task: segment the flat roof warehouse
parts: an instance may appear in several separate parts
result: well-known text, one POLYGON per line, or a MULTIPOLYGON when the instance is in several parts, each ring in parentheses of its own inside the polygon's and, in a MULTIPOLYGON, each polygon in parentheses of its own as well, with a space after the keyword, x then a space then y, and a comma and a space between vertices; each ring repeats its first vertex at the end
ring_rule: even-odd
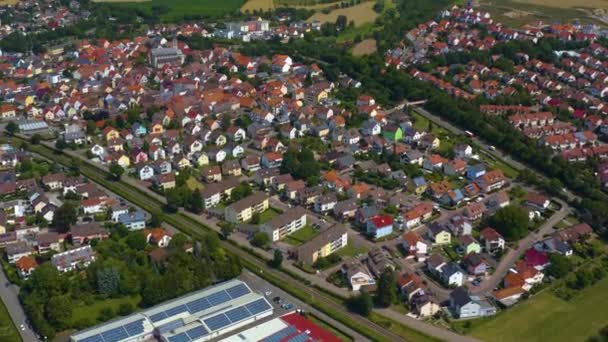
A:
POLYGON ((233 280, 177 298, 141 312, 85 330, 71 336, 71 342, 124 342, 148 340, 158 340, 164 342, 200 342, 209 340, 273 314, 273 308, 263 296, 252 291, 247 284, 239 280, 233 280))

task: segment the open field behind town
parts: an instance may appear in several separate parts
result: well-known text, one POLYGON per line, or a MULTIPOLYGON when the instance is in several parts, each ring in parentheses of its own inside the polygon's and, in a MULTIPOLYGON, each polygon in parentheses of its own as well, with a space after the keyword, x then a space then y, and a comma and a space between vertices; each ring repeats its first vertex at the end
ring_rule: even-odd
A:
POLYGON ((526 23, 535 24, 541 22, 548 24, 555 22, 570 22, 577 20, 583 23, 593 23, 606 25, 608 22, 608 0, 576 0, 570 1, 548 0, 479 0, 480 9, 489 11, 495 19, 504 24, 511 26, 519 27, 526 23))
POLYGON ((19 1, 17 0, 0 0, 0 6, 13 5, 14 5, 19 1))
POLYGON ((194 1, 190 0, 137 0, 133 1, 117 0, 95 0, 93 1, 103 2, 126 9, 140 9, 146 11, 151 11, 152 6, 159 5, 166 7, 169 10, 161 16, 162 20, 169 21, 173 21, 181 19, 185 16, 199 15, 207 17, 220 17, 238 10, 244 2, 244 0, 198 0, 194 1))
POLYGON ((326 22, 335 22, 339 15, 346 15, 348 23, 353 19, 355 26, 359 26, 365 23, 370 22, 376 19, 380 15, 372 9, 374 2, 365 2, 348 8, 342 8, 334 10, 327 14, 322 13, 320 12, 316 13, 307 20, 310 22, 317 20, 323 23, 326 22))
POLYGON ((607 324, 608 310, 608 278, 605 278, 596 284, 583 290, 575 297, 569 301, 565 301, 555 296, 548 290, 528 300, 521 303, 492 319, 477 324, 473 321, 473 327, 470 334, 485 341, 503 342, 516 341, 550 341, 557 342, 584 341, 596 334, 601 328, 607 324))
POLYGON ((22 340, 17 329, 13 323, 9 314, 6 307, 2 301, 0 301, 0 341, 13 342, 21 342, 22 340))
POLYGON ((241 12, 259 10, 267 11, 275 8, 273 0, 247 0, 243 5, 241 8, 241 12))
POLYGON ((367 39, 363 40, 357 44, 353 47, 352 54, 355 56, 359 56, 366 55, 374 53, 377 49, 376 43, 375 39, 367 39))

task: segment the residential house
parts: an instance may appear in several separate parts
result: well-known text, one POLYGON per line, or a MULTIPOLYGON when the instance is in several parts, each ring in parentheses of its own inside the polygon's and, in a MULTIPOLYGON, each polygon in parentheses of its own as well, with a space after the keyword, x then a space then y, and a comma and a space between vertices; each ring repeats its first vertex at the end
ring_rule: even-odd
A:
POLYGON ((5 245, 5 252, 9 263, 13 264, 17 261, 23 257, 31 256, 35 253, 35 249, 24 241, 19 241, 11 243, 5 245))
POLYGON ((315 201, 314 208, 315 212, 323 214, 333 210, 338 201, 335 194, 325 194, 327 195, 318 196, 315 201))
POLYGON ((497 253, 501 251, 505 248, 505 241, 503 237, 494 229, 490 227, 487 227, 480 231, 480 237, 484 247, 484 251, 487 253, 493 254, 497 253))
POLYGON ((342 273, 348 282, 350 286, 353 291, 357 291, 361 290, 361 288, 373 286, 376 284, 374 278, 366 268, 362 266, 359 262, 355 262, 351 264, 346 264, 342 265, 341 270, 342 273))
POLYGON ((478 253, 474 252, 469 254, 465 255, 463 262, 463 267, 466 269, 467 273, 474 276, 485 275, 488 267, 486 260, 478 253))
POLYGON ((91 222, 93 223, 87 223, 74 226, 70 227, 70 233, 73 246, 79 246, 87 244, 91 241, 96 239, 101 240, 108 238, 109 234, 108 230, 97 223, 91 222))
POLYGON ((475 296, 470 296, 467 289, 463 287, 459 287, 450 293, 450 310, 456 318, 473 318, 489 316, 496 314, 496 308, 491 305, 490 303, 475 296))
POLYGON ((366 230, 367 234, 371 236, 372 238, 377 239, 390 235, 393 231, 393 217, 389 215, 377 215, 369 218, 366 224, 366 230))
POLYGON ((168 247, 170 242, 172 238, 172 233, 163 228, 158 228, 151 229, 143 229, 143 233, 146 239, 147 243, 152 244, 160 248, 164 248, 168 247))
POLYGON ((80 247, 60 253, 56 254, 51 257, 51 263, 55 266, 58 271, 63 273, 68 272, 74 270, 78 268, 87 268, 90 264, 96 260, 95 253, 89 244, 84 246, 80 247))
POLYGON ((19 276, 23 279, 27 279, 38 266, 36 259, 30 256, 24 256, 17 260, 15 263, 19 276))
POLYGON ((146 224, 146 215, 144 211, 138 210, 138 211, 122 214, 118 216, 118 223, 124 225, 127 229, 132 230, 140 230, 145 228, 146 224))
POLYGON ((454 262, 446 263, 440 270, 439 277, 444 284, 448 286, 463 286, 465 278, 465 273, 458 264, 454 262))
POLYGON ((475 164, 468 167, 467 166, 466 173, 466 178, 470 180, 474 180, 482 176, 486 173, 486 168, 484 164, 475 164))
POLYGON ((36 235, 36 242, 39 254, 42 254, 50 251, 54 251, 58 252, 61 251, 60 237, 58 233, 54 232, 47 232, 45 233, 40 233, 36 235))
POLYGON ((261 225, 260 226, 260 231, 267 233, 273 242, 278 241, 300 229, 306 226, 307 220, 306 210, 302 207, 296 206, 289 209, 283 213, 273 218, 269 221, 261 225))
POLYGON ((451 235, 446 225, 437 223, 438 222, 432 222, 428 227, 428 236, 434 245, 442 245, 451 243, 451 235))
POLYGON ((550 203, 550 199, 547 197, 543 195, 532 191, 527 194, 526 202, 527 206, 533 210, 537 210, 542 211, 546 210, 549 207, 550 203))
POLYGON ((406 254, 406 259, 415 258, 419 262, 425 261, 428 251, 428 247, 427 243, 422 240, 418 235, 418 234, 412 231, 408 231, 402 235, 402 241, 401 245, 406 254))
POLYGON ((340 201, 336 203, 333 209, 334 216, 339 220, 354 218, 356 214, 358 207, 357 201, 354 199, 347 199, 349 200, 340 201))
POLYGON ((232 204, 225 208, 225 212, 224 213, 226 221, 233 223, 240 223, 249 221, 255 213, 260 214, 269 208, 269 199, 267 195, 261 192, 257 192, 232 204))
POLYGON ((423 286, 423 282, 421 278, 414 273, 401 273, 397 278, 397 285, 400 292, 402 294, 406 297, 408 301, 412 299, 415 295, 422 293, 424 291, 423 286))
POLYGON ((460 241, 459 248, 465 256, 471 253, 481 253, 481 247, 478 241, 470 235, 463 235, 465 236, 461 236, 460 241))
POLYGON ((311 265, 320 257, 326 257, 346 246, 348 242, 348 236, 346 228, 340 224, 336 224, 324 230, 307 242, 296 248, 296 251, 298 260, 311 265))

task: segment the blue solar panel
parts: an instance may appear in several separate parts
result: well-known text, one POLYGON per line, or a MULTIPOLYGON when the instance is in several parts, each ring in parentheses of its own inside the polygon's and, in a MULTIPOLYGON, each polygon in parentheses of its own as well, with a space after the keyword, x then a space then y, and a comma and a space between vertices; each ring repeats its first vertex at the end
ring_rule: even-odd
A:
POLYGON ((261 298, 245 306, 250 312, 253 315, 263 312, 271 308, 269 304, 264 300, 266 299, 261 298))
POLYGON ((97 334, 98 335, 94 335, 81 340, 78 342, 104 342, 104 341, 101 335, 97 334))
POLYGON ((217 305, 230 301, 231 299, 227 292, 223 290, 218 292, 217 292, 206 297, 207 299, 211 304, 213 306, 217 305))
POLYGON ((182 319, 179 319, 172 321, 159 327, 158 330, 161 333, 163 333, 174 330, 184 325, 183 321, 182 319))
POLYGON ((187 336, 185 332, 183 333, 182 333, 169 337, 168 341, 171 342, 190 342, 190 338, 187 336))
POLYGON ((134 336, 140 334, 144 331, 143 322, 145 320, 141 319, 134 322, 129 323, 123 326, 129 336, 134 336))
POLYGON ((156 322, 161 320, 167 318, 167 314, 166 316, 165 312, 160 312, 156 314, 154 314, 149 317, 152 322, 156 322))
POLYGON ((226 312, 225 313, 225 314, 230 320, 233 323, 241 321, 246 318, 251 317, 251 315, 248 310, 244 307, 238 307, 226 312))
POLYGON ((233 287, 227 289, 226 291, 230 296, 233 299, 241 297, 251 292, 249 290, 244 284, 240 284, 233 287))
POLYGON ((210 307, 211 307, 211 305, 205 297, 189 302, 186 305, 188 309, 191 314, 204 310, 210 307))
POLYGON ((294 337, 289 339, 288 342, 305 342, 309 340, 309 335, 305 333, 302 333, 294 337))
POLYGON ((293 326, 289 326, 285 328, 268 337, 263 340, 263 342, 279 342, 283 339, 293 334, 297 333, 297 329, 293 326))
POLYGON ((186 306, 187 305, 180 305, 169 309, 165 311, 165 314, 169 317, 179 314, 188 310, 186 306))
POLYGON ((190 338, 191 340, 195 340, 208 334, 208 333, 207 329, 203 326, 201 325, 186 331, 186 333, 190 338))
POLYGON ((209 328, 212 331, 218 330, 222 328, 231 324, 231 321, 224 314, 220 314, 207 319, 205 319, 204 322, 209 328))
POLYGON ((129 337, 129 336, 126 331, 122 326, 115 328, 102 333, 101 334, 105 342, 116 342, 129 337))

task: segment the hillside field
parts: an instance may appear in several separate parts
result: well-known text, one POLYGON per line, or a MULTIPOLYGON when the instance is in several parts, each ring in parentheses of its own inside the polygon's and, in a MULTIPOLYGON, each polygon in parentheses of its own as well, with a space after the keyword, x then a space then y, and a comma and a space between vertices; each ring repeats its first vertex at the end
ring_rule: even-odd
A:
POLYGON ((352 19, 357 27, 366 23, 374 21, 379 15, 372 8, 376 2, 369 1, 371 2, 365 2, 351 7, 336 9, 327 14, 317 12, 306 21, 312 22, 317 20, 323 23, 328 22, 335 22, 339 15, 345 15, 349 23, 352 19))
POLYGON ((585 341, 590 337, 596 335, 600 329, 608 323, 608 278, 604 278, 594 285, 581 291, 569 301, 565 301, 555 296, 548 290, 521 303, 492 319, 478 322, 470 321, 473 325, 469 335, 486 341, 501 342, 538 341, 566 342, 575 341, 585 341))
POLYGON ((186 15, 200 15, 208 17, 221 17, 225 15, 239 10, 245 0, 195 0, 197 1, 189 0, 134 0, 93 0, 97 2, 102 2, 126 9, 137 8, 146 11, 151 11, 153 5, 158 5, 165 6, 169 11, 161 15, 161 19, 165 21, 173 21, 181 19, 186 15))
POLYGON ((526 23, 535 24, 541 22, 548 24, 555 22, 570 22, 577 20, 583 23, 591 23, 604 25, 608 24, 608 0, 574 0, 570 1, 554 0, 479 0, 479 9, 489 11, 495 19, 504 24, 511 26, 519 27, 526 23))

